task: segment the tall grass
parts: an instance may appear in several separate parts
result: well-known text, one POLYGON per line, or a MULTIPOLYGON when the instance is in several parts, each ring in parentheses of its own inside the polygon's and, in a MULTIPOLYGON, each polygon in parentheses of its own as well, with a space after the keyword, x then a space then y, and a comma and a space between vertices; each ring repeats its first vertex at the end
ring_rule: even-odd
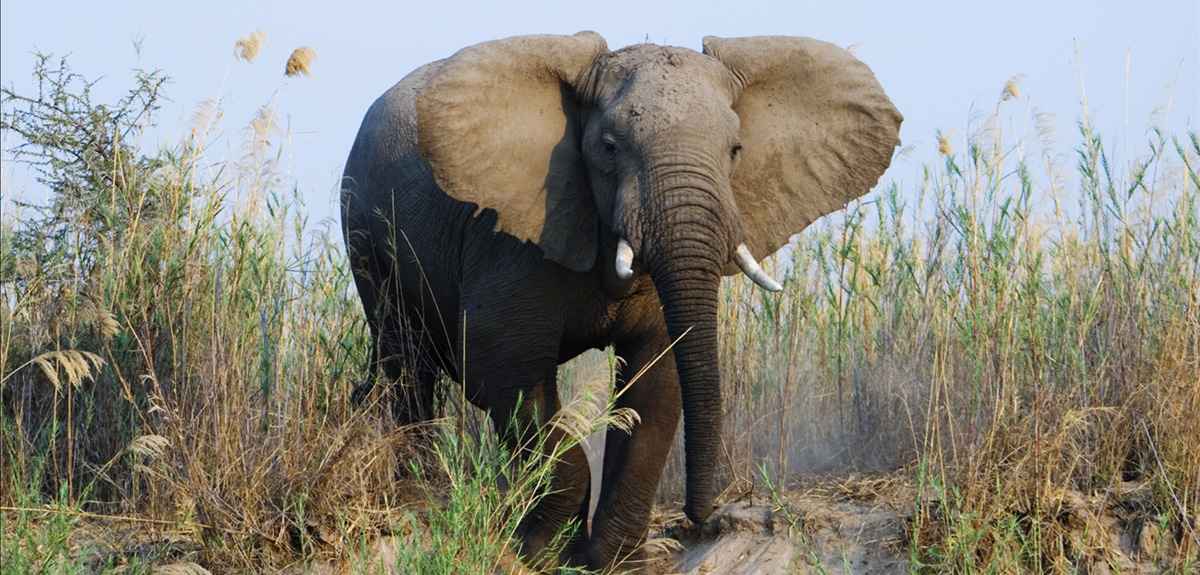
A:
MULTIPOLYGON (((4 129, 26 143, 15 156, 38 167, 51 193, 45 205, 11 204, 8 185, 0 235, 0 529, 3 563, 50 571, 115 568, 142 572, 161 564, 235 572, 348 559, 362 572, 398 567, 404 570, 515 570, 506 537, 543 484, 545 465, 518 475, 535 479, 509 497, 511 460, 486 433, 458 433, 482 427, 475 411, 442 407, 457 424, 395 430, 381 407, 354 411, 348 401, 367 361, 369 340, 334 222, 309 223, 303 201, 277 163, 291 141, 267 105, 243 132, 238 158, 213 160, 211 135, 219 131, 220 99, 200 105, 178 141, 149 151, 139 139, 154 122, 164 76, 144 71, 124 99, 93 103, 87 82, 60 62, 38 58, 39 97, 4 92, 4 129), (459 526, 468 524, 477 544, 447 545, 444 538, 466 539, 459 526)), ((1015 85, 990 117, 978 119, 959 143, 944 137, 939 158, 915 184, 885 183, 878 193, 815 225, 774 260, 785 292, 767 295, 740 277, 725 280, 721 320, 729 499, 759 488, 760 465, 786 484, 796 473, 902 469, 918 488, 909 529, 913 572, 1071 571, 1114 560, 1110 543, 1094 539, 1099 518, 1080 502, 1098 497, 1143 506, 1139 521, 1157 528, 1164 566, 1194 570, 1200 500, 1200 158, 1198 137, 1150 130, 1139 159, 1117 166, 1084 112, 1070 155, 1059 155, 1048 119, 1027 113, 1031 136, 1004 126, 1015 85)), ((661 499, 675 500, 683 483, 678 455, 664 477, 661 499)), ((574 437, 606 420, 595 413, 571 423, 574 437)))
MULTIPOLYGON (((61 62, 40 55, 33 70, 40 84, 37 98, 5 91, 4 127, 26 142, 13 153, 38 169, 51 194, 46 205, 12 202, 7 188, 2 233, 0 352, 2 392, 0 475, 4 564, 46 571, 69 568, 72 563, 129 568, 177 560, 181 550, 213 571, 255 570, 348 547, 348 541, 385 532, 422 493, 417 481, 442 487, 455 473, 412 473, 406 461, 423 453, 427 463, 437 462, 436 452, 417 449, 411 430, 395 430, 378 409, 352 410, 348 400, 367 360, 368 334, 345 262, 336 222, 307 223, 301 196, 287 185, 277 162, 291 139, 275 122, 274 104, 261 108, 243 134, 239 158, 212 160, 208 138, 219 128, 220 102, 202 102, 177 143, 145 154, 138 139, 153 122, 165 78, 159 72, 142 72, 128 96, 114 103, 93 103, 89 83, 61 62), (93 519, 134 542, 97 539, 76 524, 93 519)), ((442 468, 463 473, 466 463, 452 459, 442 468)))
POLYGON ((775 263, 786 289, 778 294, 763 293, 741 278, 727 279, 722 320, 727 446, 731 452, 733 485, 751 483, 764 460, 775 473, 909 468, 941 508, 936 517, 918 513, 919 562, 933 571, 973 572, 1001 555, 1002 525, 1019 525, 1018 564, 1035 571, 1111 561, 1109 542, 1071 540, 1077 498, 1101 495, 1119 500, 1138 490, 1147 523, 1162 521, 1174 546, 1195 566, 1200 498, 1200 273, 1200 143, 1194 133, 1172 137, 1152 124, 1141 156, 1117 166, 1083 108, 1074 153, 1059 156, 1051 119, 1023 110, 1031 134, 1005 126, 1004 105, 1017 91, 1007 86, 993 116, 978 119, 958 148, 941 136, 941 161, 925 167, 920 184, 905 190, 895 182, 806 233, 775 263), (949 550, 967 525, 983 534, 971 544, 949 550))
MULTIPOLYGON (((377 508, 374 497, 395 471, 390 449, 370 449, 395 441, 395 435, 361 426, 342 400, 363 359, 364 333, 335 234, 324 223, 308 234, 299 195, 283 187, 276 160, 282 136, 271 107, 263 108, 244 135, 242 157, 218 163, 207 158, 207 140, 216 128, 217 102, 202 103, 179 142, 145 155, 138 139, 152 123, 164 76, 143 72, 129 96, 114 104, 92 103, 85 79, 43 55, 34 68, 41 85, 37 99, 5 92, 5 126, 29 143, 14 152, 37 167, 53 195, 47 206, 20 204, 4 220, 3 418, 4 456, 1 460, 5 507, 18 507, 21 493, 61 494, 91 512, 123 516, 133 514, 179 522, 171 526, 220 549, 229 537, 259 541, 258 545, 287 545, 292 514, 303 499, 309 514, 351 507, 377 508), (99 357, 82 377, 54 378, 55 369, 73 373, 63 354, 83 349, 99 357), (330 480, 349 489, 325 489, 330 480)), ((235 564, 250 557, 228 557, 235 564)))

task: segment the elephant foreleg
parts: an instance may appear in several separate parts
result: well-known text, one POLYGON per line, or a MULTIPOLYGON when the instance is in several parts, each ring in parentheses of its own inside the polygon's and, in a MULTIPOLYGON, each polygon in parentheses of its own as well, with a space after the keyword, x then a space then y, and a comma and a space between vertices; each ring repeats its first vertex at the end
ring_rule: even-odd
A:
POLYGON ((586 538, 586 516, 590 483, 589 465, 583 447, 563 429, 549 425, 560 408, 557 386, 557 366, 564 336, 564 319, 557 295, 547 290, 562 289, 564 270, 542 258, 541 253, 512 239, 494 240, 493 223, 480 219, 480 232, 488 242, 467 242, 473 256, 464 274, 458 333, 462 334, 456 349, 462 351, 467 392, 479 407, 490 410, 496 429, 514 451, 531 458, 553 458, 553 471, 548 488, 518 526, 521 557, 533 566, 544 567, 576 554, 578 545, 586 538), (574 535, 560 551, 553 544, 563 528, 574 520, 574 535), (535 283, 518 278, 543 278, 535 283), (510 426, 510 416, 515 416, 515 427, 510 426))
MULTIPOLYGON (((499 400, 500 404, 516 404, 515 408, 503 412, 513 413, 512 418, 499 416, 502 411, 492 410, 492 422, 512 453, 518 453, 517 464, 541 474, 546 458, 553 458, 550 481, 543 495, 518 525, 516 535, 520 542, 520 554, 530 566, 547 567, 555 563, 567 563, 586 539, 587 498, 590 492, 590 472, 585 453, 578 440, 570 437, 560 428, 550 424, 559 407, 555 389, 555 370, 551 369, 543 383, 523 391, 520 398, 511 401, 499 400), (567 539, 559 541, 562 546, 552 545, 572 520, 576 523, 567 539), (548 554, 552 547, 557 549, 558 557, 548 554), (536 457, 538 461, 530 461, 528 457, 536 457)), ((533 479, 522 475, 523 480, 533 479)))
POLYGON ((597 510, 592 523, 592 534, 589 542, 587 566, 600 572, 620 563, 624 567, 637 564, 641 557, 640 547, 646 537, 651 509, 666 458, 674 439, 681 413, 681 393, 673 355, 668 352, 658 357, 670 343, 663 328, 660 335, 618 345, 615 352, 626 361, 617 377, 617 391, 627 388, 616 400, 617 406, 636 410, 640 419, 631 432, 614 429, 607 431, 601 492, 597 510), (647 366, 646 371, 630 384, 630 379, 647 366))

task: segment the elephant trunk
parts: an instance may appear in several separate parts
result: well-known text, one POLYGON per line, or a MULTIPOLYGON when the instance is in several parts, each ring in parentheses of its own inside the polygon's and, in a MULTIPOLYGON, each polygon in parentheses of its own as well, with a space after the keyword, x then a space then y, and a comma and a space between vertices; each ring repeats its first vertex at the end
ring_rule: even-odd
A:
POLYGON ((693 522, 700 523, 710 515, 716 494, 715 474, 720 455, 721 427, 723 417, 721 383, 718 362, 718 297, 722 265, 728 259, 723 246, 729 244, 722 227, 712 218, 713 210, 700 206, 677 206, 670 210, 676 214, 704 214, 700 217, 660 214, 667 223, 649 226, 662 232, 646 243, 645 261, 658 292, 669 334, 676 343, 673 350, 681 386, 683 408, 687 491, 684 511, 693 522))

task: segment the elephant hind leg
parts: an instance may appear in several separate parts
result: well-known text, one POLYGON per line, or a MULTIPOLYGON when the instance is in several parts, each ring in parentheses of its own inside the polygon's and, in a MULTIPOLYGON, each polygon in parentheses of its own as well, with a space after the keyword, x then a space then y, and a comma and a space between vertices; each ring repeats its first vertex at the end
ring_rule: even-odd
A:
MULTIPOLYGON (((351 400, 356 407, 369 398, 378 382, 384 387, 376 393, 380 399, 389 403, 397 424, 402 425, 427 421, 434 416, 434 385, 446 362, 435 341, 437 336, 430 326, 440 326, 440 319, 433 304, 434 297, 422 280, 413 279, 406 284, 402 278, 420 278, 419 274, 410 269, 406 259, 395 257, 392 241, 372 242, 363 232, 351 236, 347 249, 356 257, 350 257, 353 275, 372 337, 372 343, 366 381, 354 390, 351 400)), ((444 341, 442 347, 450 347, 444 341)))
POLYGON ((401 320, 404 316, 395 310, 378 310, 369 314, 373 342, 367 379, 354 390, 351 399, 353 405, 360 406, 370 397, 377 384, 381 385, 379 399, 389 403, 396 425, 406 425, 428 421, 434 417, 434 390, 439 371, 435 353, 423 339, 417 322, 401 320))

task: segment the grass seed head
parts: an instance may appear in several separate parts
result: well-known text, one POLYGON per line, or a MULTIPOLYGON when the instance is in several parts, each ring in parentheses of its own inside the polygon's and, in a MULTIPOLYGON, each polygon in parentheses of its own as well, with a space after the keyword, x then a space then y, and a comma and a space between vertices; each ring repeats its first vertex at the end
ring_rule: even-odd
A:
POLYGON ((106 341, 110 340, 121 331, 121 326, 113 313, 105 310, 98 311, 98 324, 97 328, 102 339, 106 341))
POLYGON ((100 356, 92 352, 76 350, 61 350, 44 353, 33 360, 42 370, 55 387, 57 392, 62 393, 62 381, 57 373, 60 366, 66 374, 68 384, 74 388, 78 388, 86 378, 93 378, 92 369, 98 370, 106 363, 100 356))
POLYGON ((256 29, 248 35, 238 39, 235 45, 235 57, 249 63, 253 64, 261 48, 269 47, 269 43, 266 33, 261 29, 256 29))
POLYGON ((312 77, 310 67, 311 63, 317 59, 316 51, 311 46, 302 46, 295 50, 289 58, 286 65, 285 72, 286 76, 293 77, 302 74, 312 77))
POLYGON ((199 141, 204 139, 207 135, 207 130, 213 125, 219 123, 222 116, 222 112, 218 102, 213 99, 207 99, 196 104, 186 125, 188 135, 194 140, 199 141))
POLYGON ((126 448, 128 452, 155 459, 161 458, 166 449, 170 447, 170 440, 160 435, 151 434, 138 436, 130 442, 126 448))
POLYGON ((953 152, 953 145, 949 134, 938 131, 938 150, 941 155, 947 157, 951 156, 953 152))
POLYGON ((1020 94, 1019 89, 1020 83, 1024 76, 1023 74, 1018 74, 1007 81, 1002 91, 1001 101, 1005 101, 1011 99, 1016 99, 1020 98, 1020 94))
POLYGON ((108 342, 121 331, 121 325, 114 313, 93 302, 88 301, 81 311, 82 318, 90 325, 93 333, 99 340, 108 342))
POLYGON ((256 112, 255 116, 250 123, 250 127, 253 132, 256 141, 269 143, 270 136, 282 133, 276 119, 274 109, 269 106, 263 106, 256 112))

